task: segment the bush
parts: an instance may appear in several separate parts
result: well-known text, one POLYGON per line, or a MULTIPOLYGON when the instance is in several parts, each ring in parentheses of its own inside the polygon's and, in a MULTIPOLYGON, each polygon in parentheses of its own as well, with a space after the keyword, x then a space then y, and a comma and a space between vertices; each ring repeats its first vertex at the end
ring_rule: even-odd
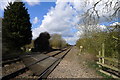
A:
POLYGON ((63 48, 67 46, 67 44, 65 40, 60 36, 62 35, 57 34, 53 34, 51 37, 50 41, 50 45, 55 48, 63 48))
POLYGON ((113 57, 118 59, 119 57, 119 51, 120 53, 119 48, 120 42, 119 44, 120 40, 119 35, 120 24, 119 27, 115 28, 111 28, 111 25, 110 27, 110 31, 105 31, 101 32, 103 31, 99 32, 93 33, 88 36, 85 36, 79 39, 76 44, 78 46, 76 47, 83 46, 84 49, 82 50, 89 53, 93 53, 97 55, 98 55, 98 52, 101 51, 103 42, 105 45, 105 56, 108 57, 113 57))

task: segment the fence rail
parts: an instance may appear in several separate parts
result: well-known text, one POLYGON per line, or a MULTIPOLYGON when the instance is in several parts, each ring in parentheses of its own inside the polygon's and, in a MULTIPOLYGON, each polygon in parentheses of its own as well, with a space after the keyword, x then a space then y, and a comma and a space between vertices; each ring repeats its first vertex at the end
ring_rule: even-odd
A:
POLYGON ((99 55, 96 56, 100 59, 99 60, 97 63, 99 65, 100 69, 99 71, 105 74, 113 77, 114 78, 120 78, 120 74, 119 76, 120 72, 120 64, 119 60, 118 60, 114 58, 105 57, 105 55, 104 51, 105 53, 104 48, 104 43, 102 46, 102 52, 99 51, 99 55), (103 69, 105 68, 109 70, 107 70, 103 69))
POLYGON ((98 55, 97 57, 99 58, 99 62, 96 63, 99 65, 100 69, 99 71, 105 74, 113 77, 114 78, 120 78, 120 76, 118 76, 117 76, 110 72, 105 72, 107 71, 103 70, 103 68, 107 68, 113 71, 117 72, 118 75, 120 74, 119 64, 120 62, 119 62, 116 60, 111 58, 103 57, 98 55), (105 63, 106 60, 112 63, 113 64, 117 63, 117 66, 106 64, 108 63, 105 63))

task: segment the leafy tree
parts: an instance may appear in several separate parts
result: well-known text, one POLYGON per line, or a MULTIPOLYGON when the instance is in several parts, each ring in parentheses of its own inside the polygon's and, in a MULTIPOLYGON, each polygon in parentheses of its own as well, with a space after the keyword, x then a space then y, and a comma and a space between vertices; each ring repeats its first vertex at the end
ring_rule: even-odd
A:
POLYGON ((43 52, 44 51, 48 51, 52 49, 49 44, 50 34, 48 32, 44 32, 40 34, 38 38, 34 41, 34 49, 32 49, 32 51, 36 51, 39 52, 37 51, 43 52))
POLYGON ((30 43, 32 39, 32 34, 31 27, 30 18, 28 12, 26 7, 25 9, 25 4, 22 2, 16 2, 12 3, 8 3, 10 4, 5 8, 7 9, 4 9, 4 17, 2 23, 2 27, 3 25, 2 30, 3 34, 2 38, 3 42, 3 48, 5 47, 10 50, 20 50, 21 47, 25 45, 30 43))

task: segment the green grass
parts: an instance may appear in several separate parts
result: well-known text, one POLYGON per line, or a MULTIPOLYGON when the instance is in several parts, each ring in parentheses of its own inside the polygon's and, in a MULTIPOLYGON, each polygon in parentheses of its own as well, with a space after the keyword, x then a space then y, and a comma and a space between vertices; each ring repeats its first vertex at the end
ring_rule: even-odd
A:
MULTIPOLYGON (((97 75, 98 73, 99 75, 104 77, 105 78, 114 78, 112 76, 109 76, 105 74, 98 71, 96 71, 97 75)), ((116 79, 112 79, 114 80, 116 79)))
POLYGON ((95 70, 99 69, 99 65, 96 63, 92 61, 91 63, 91 61, 87 61, 88 68, 89 67, 93 69, 97 69, 95 70))
POLYGON ((100 69, 99 65, 95 62, 92 62, 88 61, 87 63, 88 67, 96 70, 96 73, 106 79, 101 79, 103 80, 109 80, 111 77, 112 79, 112 80, 116 80, 117 79, 113 79, 114 78, 111 76, 109 76, 105 74, 98 71, 100 69))

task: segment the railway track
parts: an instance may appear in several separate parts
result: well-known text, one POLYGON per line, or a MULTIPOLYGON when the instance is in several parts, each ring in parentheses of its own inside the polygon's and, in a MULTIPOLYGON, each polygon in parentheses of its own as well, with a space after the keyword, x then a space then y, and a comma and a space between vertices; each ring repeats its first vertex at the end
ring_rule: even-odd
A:
POLYGON ((14 72, 9 74, 2 77, 2 80, 5 80, 14 79, 18 76, 24 73, 25 73, 25 72, 30 70, 33 74, 35 76, 37 76, 37 79, 46 78, 47 78, 47 77, 56 67, 65 56, 72 48, 73 47, 70 47, 61 51, 52 52, 44 54, 37 54, 27 55, 20 57, 20 58, 23 62, 25 65, 26 66, 14 72))
POLYGON ((2 64, 0 64, 1 65, 3 66, 1 67, 4 67, 4 65, 14 63, 20 61, 20 58, 16 58, 16 59, 4 61, 2 61, 2 64))
MULTIPOLYGON (((58 55, 54 53, 58 53, 59 51, 59 53, 66 50, 68 48, 64 48, 66 49, 62 49, 60 52, 60 50, 58 51, 46 52, 42 53, 38 52, 32 52, 32 54, 30 53, 24 54, 26 55, 22 55, 19 57, 24 57, 33 56, 39 54, 46 54, 50 56, 53 56, 58 55)), ((3 68, 5 65, 6 65, 14 63, 21 61, 22 60, 18 57, 17 57, 13 59, 8 59, 1 62, 0 65, 2 65, 3 68)))

